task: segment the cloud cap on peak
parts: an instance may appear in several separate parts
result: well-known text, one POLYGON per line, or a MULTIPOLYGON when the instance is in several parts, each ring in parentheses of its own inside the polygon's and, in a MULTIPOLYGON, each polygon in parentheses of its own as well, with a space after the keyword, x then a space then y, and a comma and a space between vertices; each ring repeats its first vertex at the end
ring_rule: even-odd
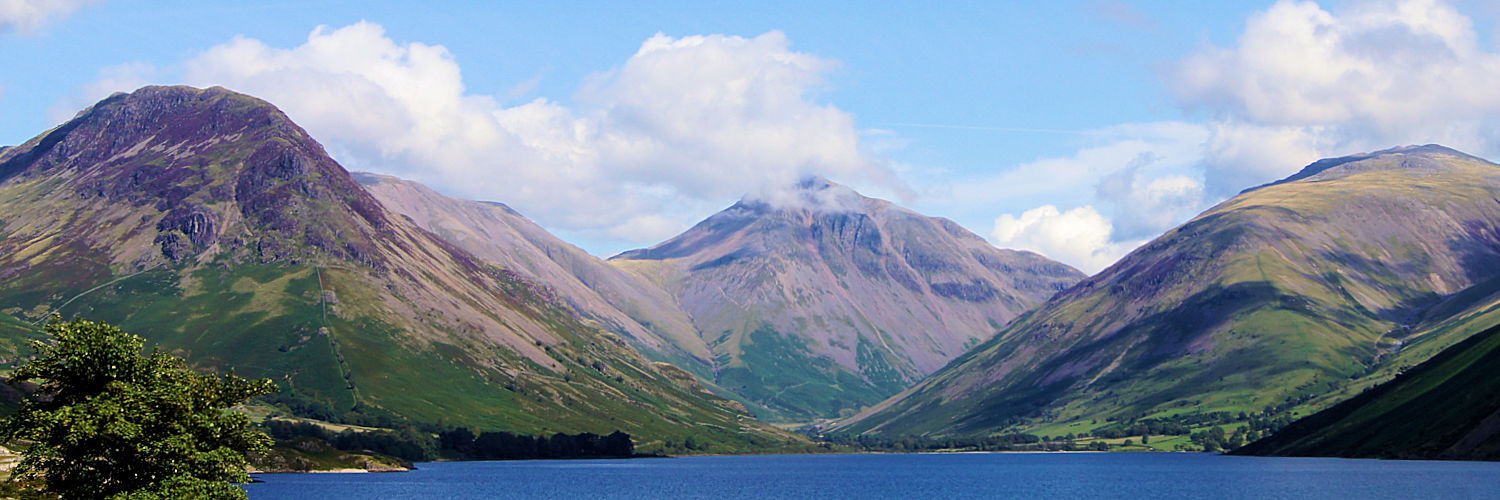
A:
POLYGON ((764 189, 747 194, 742 198, 741 203, 763 205, 768 208, 782 210, 803 210, 822 213, 837 213, 868 212, 878 207, 891 204, 885 201, 864 196, 852 188, 831 181, 821 176, 807 176, 793 184, 782 186, 777 189, 764 189))

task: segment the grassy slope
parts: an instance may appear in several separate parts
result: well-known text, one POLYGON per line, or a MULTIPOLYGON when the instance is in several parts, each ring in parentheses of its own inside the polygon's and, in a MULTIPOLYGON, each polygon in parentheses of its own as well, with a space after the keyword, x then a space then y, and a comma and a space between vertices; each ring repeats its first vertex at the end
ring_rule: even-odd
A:
POLYGON ((824 415, 837 414, 839 410, 877 401, 901 387, 902 379, 889 378, 876 385, 843 369, 831 360, 813 355, 799 337, 784 336, 766 327, 750 332, 748 340, 740 345, 741 351, 738 359, 731 359, 728 354, 720 355, 723 366, 718 373, 718 383, 769 409, 777 417, 794 421, 808 421, 824 415))
MULTIPOLYGON (((206 267, 190 272, 184 288, 174 271, 158 270, 139 274, 76 298, 58 311, 67 317, 82 316, 113 322, 209 369, 233 370, 244 376, 276 378, 285 391, 344 410, 358 403, 383 407, 418 421, 508 430, 521 433, 580 432, 608 433, 620 428, 639 437, 644 451, 677 452, 688 436, 720 453, 806 446, 802 440, 769 429, 724 407, 715 397, 686 388, 660 374, 640 368, 640 360, 621 355, 624 345, 601 347, 587 337, 575 334, 548 352, 568 370, 562 374, 538 368, 526 373, 503 369, 494 358, 508 358, 508 366, 524 362, 508 351, 478 342, 462 345, 440 343, 414 344, 397 326, 361 312, 362 304, 345 303, 324 322, 316 269, 305 265, 243 264, 231 267, 206 267)), ((327 282, 359 280, 358 272, 323 269, 327 282)), ((550 320, 563 333, 585 328, 561 313, 550 320)), ((0 300, 12 304, 16 296, 0 286, 0 300)), ((23 331, 26 325, 10 317, 1 321, 23 331)))
POLYGON ((1381 458, 1500 459, 1500 327, 1492 327, 1445 350, 1387 383, 1375 387, 1353 398, 1296 422, 1276 434, 1246 446, 1235 453, 1244 455, 1322 456, 1381 458))

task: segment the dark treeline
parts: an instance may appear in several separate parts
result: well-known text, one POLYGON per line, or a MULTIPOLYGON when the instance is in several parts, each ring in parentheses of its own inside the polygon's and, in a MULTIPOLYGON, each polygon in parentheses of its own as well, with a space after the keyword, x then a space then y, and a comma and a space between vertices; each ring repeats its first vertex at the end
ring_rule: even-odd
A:
POLYGON ((618 431, 606 436, 590 433, 572 434, 556 433, 549 437, 520 435, 501 431, 486 431, 478 433, 466 428, 449 429, 438 432, 436 437, 410 426, 392 430, 387 429, 367 431, 348 430, 335 432, 316 424, 273 419, 261 422, 261 426, 275 441, 284 442, 305 437, 321 439, 337 449, 347 451, 370 451, 410 461, 428 461, 437 459, 476 460, 617 458, 636 457, 631 435, 618 431))
POLYGON ((358 431, 350 430, 335 432, 317 424, 271 419, 261 422, 260 427, 277 442, 285 442, 305 437, 317 438, 327 442, 336 449, 347 451, 368 451, 387 455, 409 461, 428 461, 439 457, 436 442, 430 435, 409 427, 395 430, 358 431))
POLYGON ((861 435, 840 434, 812 436, 816 439, 839 445, 854 447, 870 451, 886 451, 897 452, 946 450, 985 451, 1054 450, 1072 449, 1070 443, 1051 441, 1035 435, 1019 433, 984 437, 962 437, 940 438, 916 437, 908 436, 895 438, 861 435))
POLYGON ((265 402, 286 408, 290 414, 300 417, 340 424, 387 428, 399 428, 417 426, 412 422, 399 415, 381 408, 358 404, 346 411, 339 411, 327 403, 303 396, 293 389, 261 397, 265 402))
MULTIPOLYGON (((809 437, 830 443, 872 451, 911 452, 949 450, 972 451, 1041 451, 1108 450, 1112 447, 1105 442, 1088 438, 1114 439, 1142 436, 1142 444, 1147 443, 1145 436, 1186 435, 1195 444, 1207 451, 1230 450, 1270 434, 1289 424, 1294 417, 1286 412, 1273 416, 1273 412, 1283 412, 1281 407, 1257 414, 1216 412, 1175 415, 1170 417, 1113 421, 1090 432, 1053 436, 1042 436, 1020 433, 983 437, 930 438, 926 437, 882 437, 838 434, 826 435, 809 433, 809 437), (1226 431, 1223 427, 1233 425, 1234 431, 1226 431)), ((1132 445, 1128 439, 1124 445, 1132 445)))
POLYGON ((1090 435, 1101 438, 1118 438, 1132 436, 1157 435, 1187 435, 1193 427, 1227 424, 1245 420, 1251 418, 1243 412, 1237 415, 1227 412, 1209 412, 1205 413, 1181 414, 1163 418, 1148 418, 1132 420, 1117 421, 1094 430, 1090 435))
POLYGON ((1288 413, 1273 417, 1260 416, 1247 419, 1245 426, 1238 427, 1232 432, 1227 432, 1220 426, 1215 426, 1209 429, 1193 433, 1189 436, 1192 442, 1203 447, 1205 451, 1229 451, 1269 435, 1291 423, 1292 418, 1288 413))
POLYGON ((438 441, 442 450, 453 452, 463 459, 482 460, 547 459, 602 458, 627 458, 636 456, 632 439, 628 434, 618 431, 606 436, 590 433, 570 434, 556 433, 550 437, 521 435, 500 431, 486 431, 478 433, 466 428, 458 428, 439 433, 438 441))

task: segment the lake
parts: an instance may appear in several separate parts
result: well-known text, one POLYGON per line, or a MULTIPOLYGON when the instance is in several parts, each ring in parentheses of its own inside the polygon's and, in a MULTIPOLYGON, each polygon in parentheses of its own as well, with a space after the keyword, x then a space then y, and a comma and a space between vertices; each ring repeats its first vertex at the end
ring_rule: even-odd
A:
POLYGON ((572 500, 592 498, 1209 498, 1500 498, 1500 463, 1237 457, 1192 453, 974 453, 966 454, 882 454, 727 456, 621 460, 456 462, 423 463, 413 472, 369 474, 258 474, 263 483, 244 485, 252 499, 563 498, 572 500))

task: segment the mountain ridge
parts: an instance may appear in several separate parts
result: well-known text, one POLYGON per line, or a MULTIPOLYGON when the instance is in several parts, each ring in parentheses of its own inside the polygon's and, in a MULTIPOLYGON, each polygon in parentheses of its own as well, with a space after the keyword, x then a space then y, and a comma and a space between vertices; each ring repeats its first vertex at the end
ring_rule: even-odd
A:
POLYGON ((354 178, 384 204, 431 232, 481 259, 512 270, 540 284, 550 287, 570 307, 585 317, 599 322, 605 329, 631 338, 639 347, 700 374, 710 372, 711 356, 698 338, 688 318, 673 307, 659 307, 672 302, 664 293, 632 274, 622 272, 577 247, 557 238, 504 203, 489 201, 469 201, 445 196, 421 184, 392 176, 355 171, 354 178))
POLYGON ((1403 161, 1396 165, 1385 165, 1385 168, 1410 168, 1433 167, 1433 158, 1445 156, 1461 158, 1473 161, 1488 161, 1451 148, 1437 144, 1417 145, 1399 146, 1373 152, 1319 160, 1305 167, 1300 171, 1280 180, 1245 190, 1245 192, 1269 186, 1283 184, 1316 177, 1322 180, 1334 175, 1341 176, 1358 173, 1338 168, 1348 164, 1367 162, 1385 157, 1400 157, 1403 161), (1408 161, 1417 158, 1427 161, 1408 161))

